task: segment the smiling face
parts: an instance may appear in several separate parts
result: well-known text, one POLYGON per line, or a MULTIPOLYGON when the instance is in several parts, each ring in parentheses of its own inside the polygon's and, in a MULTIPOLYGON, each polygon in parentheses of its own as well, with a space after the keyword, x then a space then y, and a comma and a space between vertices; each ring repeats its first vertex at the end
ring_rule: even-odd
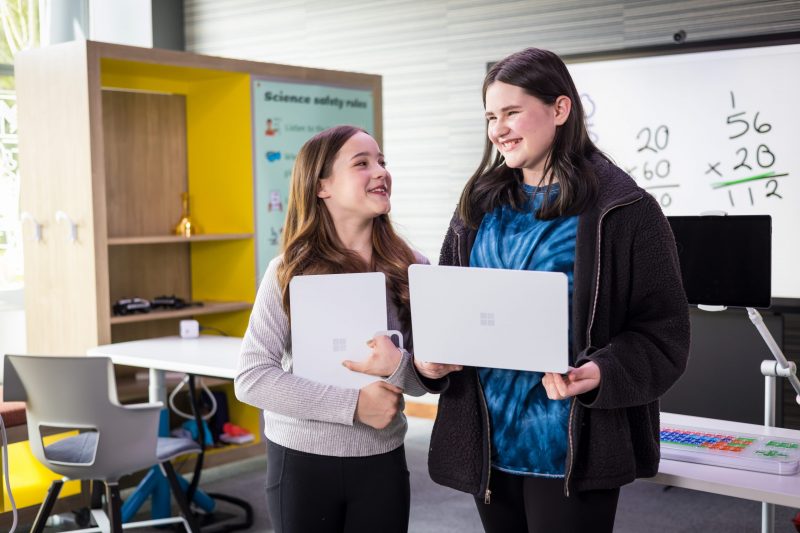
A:
POLYGON ((531 185, 538 185, 543 178, 544 168, 554 140, 557 127, 565 123, 569 115, 571 103, 568 97, 560 96, 550 105, 524 91, 521 87, 496 81, 487 87, 485 101, 485 110, 488 123, 487 132, 488 138, 503 156, 508 167, 522 169, 524 181, 531 185))
POLYGON ((359 131, 347 140, 337 154, 329 176, 320 180, 320 185, 317 196, 323 200, 334 221, 350 220, 357 223, 370 221, 379 215, 388 214, 391 208, 390 200, 391 190, 391 176, 386 167, 385 159, 376 142, 370 135, 359 131))

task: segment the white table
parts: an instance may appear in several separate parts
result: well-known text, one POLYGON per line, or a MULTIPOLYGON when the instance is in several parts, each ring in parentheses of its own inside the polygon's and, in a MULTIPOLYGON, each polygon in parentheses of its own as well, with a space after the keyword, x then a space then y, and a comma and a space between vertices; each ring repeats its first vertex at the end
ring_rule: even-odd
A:
MULTIPOLYGON (((113 363, 149 369, 149 401, 154 402, 159 401, 166 405, 165 373, 169 371, 196 375, 231 379, 235 378, 238 358, 243 338, 208 335, 192 339, 186 339, 176 336, 146 339, 98 346, 87 351, 89 356, 105 356, 110 358, 113 363)), ((123 516, 131 516, 136 513, 143 500, 154 492, 153 483, 167 483, 162 478, 150 483, 147 475, 136 490, 144 495, 128 499, 123 506, 122 511, 123 516)), ((198 490, 195 494, 195 501, 207 512, 212 512, 215 502, 198 490)), ((161 503, 161 508, 169 509, 169 491, 163 489, 160 493, 165 501, 161 503)), ((157 468, 153 468, 148 475, 156 476, 157 468)))
MULTIPOLYGON (((659 467, 659 473, 654 477, 645 480, 658 483, 780 505, 796 508, 800 507, 800 474, 790 475, 779 475, 669 460, 662 460, 659 467)), ((800 431, 727 421, 661 412, 661 425, 678 425, 700 427, 728 433, 745 433, 786 438, 800 442, 800 431)))
POLYGON ((194 339, 186 339, 176 336, 155 338, 103 345, 88 350, 88 356, 109 356, 113 363, 149 369, 150 376, 149 389, 149 400, 166 402, 166 388, 164 382, 164 375, 166 371, 180 372, 202 376, 235 379, 237 362, 243 338, 207 335, 203 335, 194 339))

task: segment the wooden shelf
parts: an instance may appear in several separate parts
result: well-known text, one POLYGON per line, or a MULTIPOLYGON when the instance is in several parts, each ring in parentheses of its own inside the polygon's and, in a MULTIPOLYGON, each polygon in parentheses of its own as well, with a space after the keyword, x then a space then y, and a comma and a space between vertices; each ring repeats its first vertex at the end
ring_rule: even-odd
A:
POLYGON ((435 420, 438 408, 438 404, 411 401, 406 399, 404 413, 407 416, 412 416, 414 417, 435 420))
POLYGON ((112 325, 119 324, 160 320, 189 317, 199 315, 205 315, 219 313, 224 313, 243 310, 248 310, 252 308, 252 304, 247 302, 239 302, 205 301, 202 306, 192 306, 177 310, 162 310, 136 314, 120 316, 112 316, 110 322, 112 325))
MULTIPOLYGON (((262 436, 255 435, 261 441, 242 444, 228 444, 223 447, 206 449, 204 460, 204 468, 210 468, 253 457, 264 457, 266 453, 266 439, 262 436)), ((195 456, 188 456, 182 466, 184 472, 192 471, 195 463, 195 456)))
MULTIPOLYGON (((122 403, 140 403, 148 401, 149 388, 149 378, 148 371, 143 369, 136 369, 137 371, 133 374, 116 378, 116 384, 118 400, 122 403)), ((165 375, 165 385, 170 393, 182 380, 185 374, 173 372, 167 372, 165 375)), ((220 378, 203 377, 202 379, 206 386, 210 387, 229 383, 231 381, 220 378)))
POLYGON ((147 236, 125 237, 112 237, 108 238, 108 246, 131 245, 154 244, 170 244, 175 243, 221 241, 234 240, 243 240, 250 239, 255 236, 251 233, 234 233, 230 234, 202 234, 190 237, 186 237, 175 235, 161 235, 147 236))

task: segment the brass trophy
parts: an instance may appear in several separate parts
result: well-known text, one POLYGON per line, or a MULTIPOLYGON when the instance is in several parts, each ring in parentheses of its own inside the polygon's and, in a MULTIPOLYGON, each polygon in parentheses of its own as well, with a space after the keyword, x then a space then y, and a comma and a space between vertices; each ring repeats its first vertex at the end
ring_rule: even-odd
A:
POLYGON ((181 194, 182 202, 182 217, 174 229, 174 234, 189 238, 202 232, 200 228, 192 218, 190 214, 189 192, 185 192, 181 194))

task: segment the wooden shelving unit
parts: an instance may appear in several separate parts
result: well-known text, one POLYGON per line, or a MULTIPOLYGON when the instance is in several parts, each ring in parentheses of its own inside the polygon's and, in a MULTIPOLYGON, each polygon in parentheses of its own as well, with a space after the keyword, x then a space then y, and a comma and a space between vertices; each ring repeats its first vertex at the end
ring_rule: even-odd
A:
MULTIPOLYGON (((119 401, 125 404, 140 402, 142 386, 147 386, 148 382, 148 374, 146 370, 140 369, 133 375, 117 381, 117 393, 119 401)), ((171 373, 165 374, 165 384, 168 390, 171 391, 183 380, 183 374, 171 373)), ((212 387, 226 385, 229 381, 219 378, 202 377, 202 379, 206 386, 212 387)))
MULTIPOLYGON (((26 176, 21 197, 24 208, 47 226, 44 240, 25 247, 28 331, 28 348, 31 353, 82 354, 95 345, 176 334, 180 318, 202 317, 203 324, 236 336, 244 333, 256 291, 250 82, 248 72, 220 60, 181 53, 89 42, 75 42, 33 50, 18 55, 16 65, 20 134, 20 164, 26 176), (177 310, 156 310, 146 314, 112 316, 113 302, 130 297, 150 298, 167 294, 204 304, 177 310), (188 191, 193 215, 203 233, 187 238, 171 234, 181 215, 181 194, 188 191), (54 211, 64 211, 78 225, 78 240, 73 243, 64 238, 66 230, 53 220, 54 211)), ((223 448, 213 454, 215 465, 265 452, 259 410, 237 403, 229 381, 215 380, 212 387, 227 394, 231 421, 251 431, 257 438, 251 446, 223 448)), ((147 400, 147 380, 134 379, 138 369, 117 366, 118 393, 128 404, 147 400)))
MULTIPOLYGON (((44 239, 24 246, 28 348, 31 353, 76 355, 102 344, 177 334, 180 317, 202 316, 202 325, 239 337, 245 332, 257 288, 255 230, 252 76, 320 84, 368 87, 374 90, 376 136, 380 139, 380 77, 367 75, 203 56, 189 53, 85 41, 78 41, 22 51, 14 57, 18 109, 20 170, 24 173, 20 207, 44 225, 44 239), (112 316, 113 301, 133 297, 149 298, 171 294, 188 301, 203 301, 205 306, 118 317, 112 316), (192 215, 203 231, 188 239, 170 234, 181 217, 181 194, 189 192, 192 215), (77 241, 68 240, 67 226, 54 217, 61 210, 77 225, 77 241)), ((258 442, 213 453, 215 464, 264 452, 260 411, 237 402, 230 382, 214 385, 227 396, 230 420, 255 434, 258 442)), ((123 368, 117 375, 128 399, 146 399, 146 384, 129 380, 136 370, 123 368)))
POLYGON ((171 319, 230 312, 248 310, 252 309, 252 304, 247 302, 223 302, 205 301, 202 306, 192 306, 181 309, 152 311, 145 313, 117 316, 112 316, 110 322, 112 325, 119 324, 171 319))
POLYGON ((255 236, 251 233, 243 233, 239 234, 202 234, 189 237, 185 237, 174 235, 159 235, 136 237, 108 237, 108 246, 142 245, 147 244, 174 244, 200 242, 208 242, 232 240, 240 240, 251 239, 255 236))

